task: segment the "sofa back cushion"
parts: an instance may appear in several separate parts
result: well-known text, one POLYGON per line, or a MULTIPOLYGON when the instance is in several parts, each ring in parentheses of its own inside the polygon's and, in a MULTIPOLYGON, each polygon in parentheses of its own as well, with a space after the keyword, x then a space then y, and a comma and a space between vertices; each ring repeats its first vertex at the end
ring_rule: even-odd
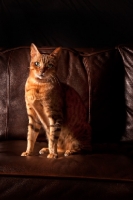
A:
POLYGON ((133 45, 120 45, 118 48, 122 58, 125 72, 124 70, 125 77, 124 75, 124 80, 125 86, 124 84, 125 92, 125 105, 126 115, 126 119, 125 124, 126 122, 125 131, 125 132, 122 138, 122 141, 127 141, 125 142, 132 141, 133 141, 133 45))
MULTIPOLYGON (((88 113, 88 122, 91 123, 93 132, 92 137, 92 142, 110 142, 119 141, 123 135, 124 129, 125 110, 124 109, 124 78, 123 67, 119 53, 117 49, 75 49, 77 50, 63 48, 58 67, 58 75, 60 80, 74 88, 82 98, 88 113)), ((0 96, 1 94, 0 103, 0 121, 2 122, 0 125, 0 139, 26 139, 27 133, 27 128, 28 120, 26 112, 24 96, 24 89, 26 80, 28 76, 29 68, 28 70, 30 59, 30 47, 21 47, 0 53, 0 96)), ((55 48, 39 48, 41 53, 51 53, 55 48)), ((45 138, 43 130, 38 138, 42 141, 45 138)))

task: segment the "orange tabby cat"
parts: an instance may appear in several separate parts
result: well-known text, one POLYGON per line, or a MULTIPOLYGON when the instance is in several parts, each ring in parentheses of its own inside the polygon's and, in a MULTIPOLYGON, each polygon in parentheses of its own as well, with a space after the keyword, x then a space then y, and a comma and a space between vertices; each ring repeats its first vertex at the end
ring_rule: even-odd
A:
POLYGON ((61 52, 61 48, 56 48, 50 55, 40 54, 37 48, 34 44, 31 44, 31 53, 30 72, 25 87, 25 97, 27 110, 29 121, 28 127, 27 146, 27 150, 20 155, 25 156, 32 155, 35 143, 41 127, 45 129, 48 141, 48 148, 41 149, 39 153, 42 154, 48 151, 48 158, 57 158, 58 154, 57 147, 63 150, 65 156, 84 150, 91 150, 90 140, 91 136, 91 130, 90 126, 87 122, 86 110, 79 96, 76 91, 69 86, 60 82, 57 76, 56 72, 58 60, 60 56, 61 52))

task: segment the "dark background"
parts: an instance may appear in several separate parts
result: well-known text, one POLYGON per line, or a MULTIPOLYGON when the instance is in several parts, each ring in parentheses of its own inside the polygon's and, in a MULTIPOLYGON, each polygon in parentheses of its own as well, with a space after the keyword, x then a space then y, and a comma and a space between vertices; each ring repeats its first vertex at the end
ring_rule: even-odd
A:
POLYGON ((0 0, 0 47, 8 48, 15 47, 22 45, 28 45, 32 42, 39 46, 52 46, 75 47, 110 46, 119 45, 117 44, 133 43, 133 0, 0 0))

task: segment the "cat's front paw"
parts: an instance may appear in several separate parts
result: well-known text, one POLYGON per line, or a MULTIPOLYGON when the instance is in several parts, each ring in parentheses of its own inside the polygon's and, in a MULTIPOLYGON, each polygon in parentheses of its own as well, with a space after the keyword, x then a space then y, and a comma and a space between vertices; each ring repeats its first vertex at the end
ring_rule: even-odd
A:
POLYGON ((49 149, 47 148, 42 148, 39 152, 39 154, 42 154, 49 153, 49 149))
POLYGON ((64 156, 68 156, 79 153, 82 151, 79 149, 75 149, 77 150, 74 149, 72 150, 67 150, 65 151, 64 156))
POLYGON ((20 155, 23 156, 31 156, 33 154, 29 152, 24 152, 20 155))
POLYGON ((64 154, 65 157, 69 156, 73 153, 69 150, 66 150, 64 154))
POLYGON ((47 158, 58 158, 58 154, 51 153, 49 154, 48 154, 47 158))

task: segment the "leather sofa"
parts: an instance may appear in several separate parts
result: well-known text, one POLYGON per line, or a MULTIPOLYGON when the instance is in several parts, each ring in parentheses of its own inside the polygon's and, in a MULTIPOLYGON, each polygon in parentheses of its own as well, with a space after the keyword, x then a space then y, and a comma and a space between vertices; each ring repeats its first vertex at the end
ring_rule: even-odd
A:
MULTIPOLYGON (((28 121, 26 112, 24 96, 24 86, 29 70, 30 50, 29 46, 5 50, 0 52, 0 133, 0 199, 7 199, 76 199, 133 199, 133 105, 132 101, 133 97, 133 92, 132 88, 133 82, 133 46, 119 46, 115 48, 100 48, 76 49, 64 48, 59 61, 58 72, 59 79, 63 82, 70 85, 79 93, 85 104, 88 114, 88 120, 92 127, 92 151, 90 154, 72 155, 65 158, 61 152, 58 159, 48 159, 46 155, 39 155, 39 151, 42 147, 47 145, 44 132, 42 129, 35 147, 34 156, 22 157, 20 155, 26 148, 27 125, 28 121)), ((41 53, 49 53, 53 51, 54 47, 43 47, 39 49, 41 53)))
POLYGON ((133 13, 132 15, 133 6, 131 1, 127 1, 71 0, 46 1, 42 0, 30 1, 32 0, 0 0, 0 105, 0 199, 4 200, 11 199, 17 199, 21 200, 26 199, 54 199, 75 199, 80 200, 85 199, 94 200, 98 199, 103 200, 133 200, 133 44, 133 13), (26 143, 28 119, 26 112, 24 96, 24 90, 25 82, 28 76, 30 56, 30 45, 33 41, 42 53, 50 53, 56 46, 62 46, 63 50, 59 61, 58 74, 60 80, 74 88, 80 95, 86 107, 88 115, 88 121, 92 127, 92 152, 89 154, 80 154, 64 157, 61 152, 58 159, 47 159, 45 155, 39 155, 39 151, 42 147, 47 146, 44 130, 41 131, 36 144, 33 156, 21 157, 21 153, 26 149, 26 143))

